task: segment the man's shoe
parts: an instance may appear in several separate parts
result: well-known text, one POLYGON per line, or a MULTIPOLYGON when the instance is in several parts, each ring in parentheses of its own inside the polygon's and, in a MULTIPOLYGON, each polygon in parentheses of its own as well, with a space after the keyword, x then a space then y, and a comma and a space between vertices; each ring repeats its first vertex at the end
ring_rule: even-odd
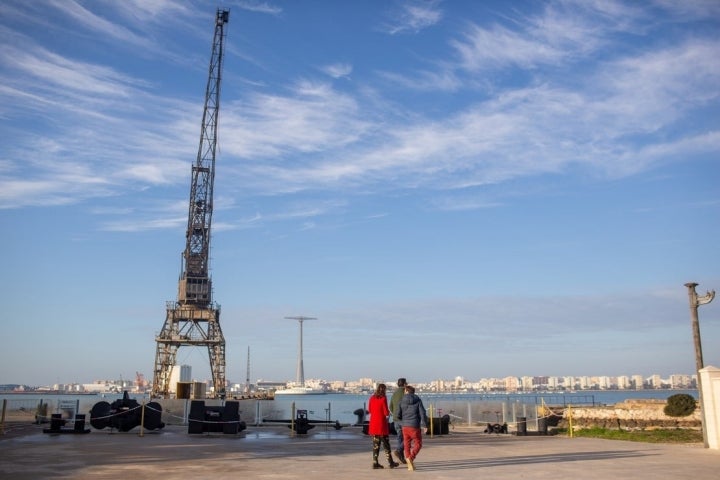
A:
POLYGON ((381 464, 377 463, 374 463, 372 467, 374 469, 382 469, 384 468, 381 464))
POLYGON ((408 470, 410 471, 414 471, 415 469, 415 467, 412 459, 408 458, 407 457, 407 462, 408 470))
POLYGON ((399 450, 395 450, 394 452, 400 463, 406 464, 406 460, 404 456, 404 453, 399 450))
POLYGON ((401 465, 398 463, 392 462, 389 464, 389 468, 392 469, 399 467, 401 465))

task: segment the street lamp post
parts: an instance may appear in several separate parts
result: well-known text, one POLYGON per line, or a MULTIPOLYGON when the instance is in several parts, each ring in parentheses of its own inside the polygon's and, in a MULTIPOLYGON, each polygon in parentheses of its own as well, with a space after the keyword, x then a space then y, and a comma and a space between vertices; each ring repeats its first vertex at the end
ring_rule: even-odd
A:
POLYGON ((709 291, 703 296, 698 296, 695 289, 699 284, 690 282, 685 284, 688 290, 693 336, 695 351, 697 375, 697 381, 701 411, 701 417, 703 440, 705 448, 709 447, 708 441, 707 428, 705 417, 705 406, 703 401, 703 397, 700 370, 704 368, 698 314, 698 307, 711 302, 715 295, 715 291, 709 291))

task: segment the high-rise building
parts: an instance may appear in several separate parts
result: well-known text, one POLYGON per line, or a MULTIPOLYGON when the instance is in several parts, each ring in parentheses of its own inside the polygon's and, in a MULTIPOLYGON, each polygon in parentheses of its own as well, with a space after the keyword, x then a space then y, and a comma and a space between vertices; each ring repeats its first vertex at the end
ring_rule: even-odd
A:
POLYGON ((564 376, 562 380, 563 387, 567 390, 574 390, 578 387, 576 387, 576 383, 577 383, 575 378, 571 376, 564 376))
POLYGON ((684 374, 674 374, 670 376, 670 387, 675 389, 676 388, 682 389, 685 388, 691 388, 692 380, 690 375, 684 374))
POLYGON ((656 374, 654 374, 649 377, 648 382, 650 387, 654 389, 659 389, 663 388, 663 381, 660 375, 656 374))
POLYGON ((632 382, 633 386, 636 390, 640 390, 645 388, 645 383, 643 375, 639 375, 635 374, 637 375, 632 375, 632 382))
POLYGON ((173 394, 177 393, 177 382, 192 382, 192 367, 189 365, 174 365, 171 372, 170 379, 169 392, 173 394))
POLYGON ((510 376, 504 378, 505 390, 510 392, 517 391, 521 385, 520 381, 518 377, 514 377, 510 376))

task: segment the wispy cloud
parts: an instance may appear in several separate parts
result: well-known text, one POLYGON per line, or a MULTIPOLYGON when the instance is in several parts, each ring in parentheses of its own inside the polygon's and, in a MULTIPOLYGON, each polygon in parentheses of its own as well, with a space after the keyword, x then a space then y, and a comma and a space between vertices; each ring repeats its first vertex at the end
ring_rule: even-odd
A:
POLYGON ((564 50, 546 43, 541 43, 520 33, 498 25, 490 28, 481 27, 477 25, 473 25, 468 28, 461 40, 454 40, 450 42, 457 52, 460 58, 460 64, 463 69, 473 72, 488 68, 503 68, 511 65, 526 68, 542 63, 556 63, 568 53, 564 50))
MULTIPOLYGON (((719 96, 720 64, 716 59, 720 46, 716 41, 690 40, 681 44, 647 52, 622 52, 620 57, 598 64, 594 70, 585 68, 572 73, 572 77, 543 75, 538 86, 504 90, 495 98, 473 104, 456 113, 444 117, 393 124, 389 118, 383 118, 383 131, 369 131, 339 145, 341 162, 326 158, 295 166, 290 173, 280 163, 269 169, 253 170, 258 176, 280 175, 286 187, 294 182, 300 188, 318 184, 357 182, 364 183, 385 177, 393 178, 397 187, 431 183, 442 188, 456 188, 493 183, 541 173, 562 173, 569 165, 579 165, 611 177, 633 175, 668 157, 674 150, 711 151, 717 148, 714 132, 684 135, 681 119, 695 109, 712 103, 719 96), (638 142, 643 136, 672 128, 674 133, 655 143, 638 142)), ((508 48, 482 46, 484 51, 503 52, 496 66, 514 67, 535 65, 544 58, 548 63, 571 61, 583 47, 585 34, 566 34, 563 41, 553 40, 544 55, 537 56, 533 41, 512 32, 507 38, 508 48)), ((445 70, 444 76, 450 80, 435 82, 441 88, 454 89, 461 79, 445 70)), ((487 60, 467 60, 473 56, 469 52, 459 65, 472 70, 487 60)), ((550 38, 559 34, 545 32, 542 36, 550 38)), ((603 35, 592 32, 591 39, 603 35)))
POLYGON ((20 91, 35 89, 36 93, 52 96, 53 100, 44 100, 45 104, 69 99, 73 104, 91 99, 95 102, 100 101, 107 103, 115 99, 129 97, 130 89, 147 84, 143 80, 126 75, 108 67, 75 60, 55 54, 43 48, 35 46, 30 42, 22 48, 6 45, 0 48, 0 60, 7 69, 14 72, 14 76, 4 76, 7 85, 12 85, 20 91), (58 95, 62 96, 58 100, 53 99, 58 95))
POLYGON ((486 88, 491 82, 476 79, 477 74, 492 71, 520 70, 525 75, 536 74, 541 67, 568 66, 613 43, 612 36, 620 32, 642 30, 641 21, 644 14, 638 9, 620 2, 606 2, 596 3, 572 1, 546 4, 538 15, 531 17, 501 17, 484 24, 469 22, 457 37, 448 39, 448 44, 452 49, 454 56, 436 61, 436 69, 421 70, 411 75, 383 72, 385 77, 410 88, 421 90, 445 90, 452 91, 462 88, 486 88))
POLYGON ((431 204, 433 208, 442 211, 464 211, 502 207, 502 202, 492 201, 482 198, 474 198, 465 196, 461 197, 446 197, 448 196, 432 200, 431 204))
POLYGON ((422 91, 455 91, 469 87, 467 83, 457 75, 454 68, 450 66, 441 67, 436 70, 424 70, 415 72, 411 75, 385 71, 379 72, 381 77, 404 88, 422 91))
MULTIPOLYGON (((157 46, 150 37, 136 32, 127 27, 108 20, 102 16, 94 13, 76 1, 71 0, 65 1, 50 1, 49 3, 54 9, 71 18, 83 29, 98 34, 98 38, 104 41, 109 37, 135 47, 148 50, 157 50, 157 46)), ((145 5, 139 5, 143 2, 123 2, 127 12, 133 13, 125 17, 144 21, 135 23, 143 25, 149 19, 155 19, 150 13, 157 13, 158 9, 149 7, 157 6, 157 2, 149 2, 145 5), (138 16, 138 12, 141 12, 147 16, 138 16)), ((171 4, 165 3, 162 9, 179 10, 171 4)), ((124 8, 119 4, 121 10, 124 8)))
POLYGON ((539 16, 528 18, 507 18, 489 25, 470 24, 459 39, 450 40, 450 44, 456 51, 459 58, 459 67, 471 72, 512 67, 524 69, 534 69, 544 65, 561 65, 578 60, 612 43, 612 36, 617 33, 642 28, 636 25, 642 14, 635 8, 614 2, 565 2, 547 4, 539 16))
POLYGON ((397 10, 393 12, 391 20, 383 27, 386 32, 392 35, 406 33, 416 33, 424 29, 432 26, 438 23, 442 18, 442 10, 439 8, 440 0, 411 0, 399 6, 397 10))
POLYGON ((720 3, 713 0, 696 0, 684 2, 678 2, 671 0, 655 0, 653 3, 670 12, 675 19, 682 21, 702 18, 720 18, 720 3))
POLYGON ((164 218, 152 220, 139 220, 127 219, 111 222, 104 222, 99 229, 106 231, 125 232, 133 232, 153 230, 164 229, 178 229, 187 223, 187 217, 184 215, 173 218, 164 218))
MULTIPOLYGON (((542 173, 560 173, 573 164, 614 177, 636 174, 664 157, 661 150, 654 151, 637 143, 636 137, 676 125, 687 112, 719 95, 720 63, 709 54, 719 48, 714 44, 692 42, 681 46, 609 62, 597 72, 588 72, 584 85, 548 85, 506 91, 497 97, 470 105, 456 113, 442 118, 408 120, 383 118, 383 130, 368 129, 360 119, 364 113, 358 106, 360 102, 333 91, 328 85, 313 90, 312 103, 301 96, 284 98, 266 97, 252 110, 256 115, 253 124, 278 124, 260 130, 283 132, 270 138, 252 137, 250 156, 259 154, 276 156, 273 165, 257 165, 248 170, 259 184, 292 190, 321 186, 335 188, 355 184, 369 184, 391 177, 395 187, 432 186, 439 188, 456 188, 495 183, 542 173), (280 107, 284 112, 301 112, 300 121, 286 118, 267 106, 280 107), (301 154, 299 162, 285 163, 280 156, 292 151, 301 154), (338 129, 328 111, 335 112, 343 122, 343 128, 338 129), (336 156, 328 156, 325 147, 331 143, 336 156), (302 155, 316 150, 321 154, 310 158, 302 155), (319 137, 318 126, 329 126, 319 137)), ((676 135, 656 144, 669 152, 675 143, 709 151, 715 148, 715 136, 676 135)))
POLYGON ((321 71, 330 76, 337 79, 338 78, 348 77, 352 72, 352 65, 345 63, 337 63, 335 64, 327 65, 319 68, 321 71))
POLYGON ((323 200, 298 202, 285 206, 283 210, 256 216, 256 220, 260 219, 267 222, 271 222, 282 221, 290 219, 307 219, 325 215, 331 212, 336 212, 347 204, 345 200, 335 200, 323 200))
POLYGON ((91 213, 103 217, 117 217, 117 219, 103 221, 100 226, 101 231, 132 232, 167 229, 180 229, 187 224, 187 202, 178 200, 167 202, 154 202, 141 210, 133 207, 127 207, 123 209, 111 209, 100 207, 96 207, 90 210, 91 213))
POLYGON ((145 80, 122 73, 112 68, 59 55, 38 46, 25 37, 23 49, 16 47, 17 42, 0 46, 0 79, 3 85, 0 89, 0 111, 6 119, 16 119, 8 124, 8 129, 24 146, 21 150, 10 147, 3 152, 4 162, 13 171, 22 169, 24 176, 20 184, 10 177, 0 178, 3 192, 0 204, 4 208, 32 205, 64 204, 98 196, 112 195, 115 191, 127 189, 126 182, 141 182, 137 185, 171 183, 188 174, 182 161, 192 149, 182 138, 191 138, 188 131, 197 132, 196 122, 185 121, 189 110, 198 110, 195 106, 153 95, 151 85, 145 80), (46 127, 42 136, 23 126, 29 119, 46 127), (35 191, 32 197, 22 194, 16 187, 22 184, 22 189, 35 191), (81 191, 75 185, 85 185, 81 191))
POLYGON ((73 173, 71 166, 66 164, 60 172, 54 174, 46 173, 36 178, 25 180, 0 177, 0 209, 17 208, 23 206, 54 206, 74 204, 84 200, 110 195, 113 189, 106 181, 87 172, 84 166, 79 166, 78 171, 73 173))
POLYGON ((280 15, 283 11, 281 7, 274 5, 269 2, 256 1, 252 0, 241 0, 237 2, 237 6, 242 9, 246 10, 260 13, 264 13, 274 15, 280 15))
MULTIPOLYGON (((292 87, 292 95, 284 96, 261 94, 252 95, 245 102, 233 104, 227 107, 223 122, 223 130, 233 134, 226 136, 225 152, 245 158, 274 158, 275 164, 286 154, 295 152, 314 153, 333 150, 353 142, 369 128, 370 124, 359 115, 360 109, 356 99, 345 93, 340 93, 327 84, 301 81, 292 87)), ((274 168, 272 164, 265 163, 270 169, 274 168)))

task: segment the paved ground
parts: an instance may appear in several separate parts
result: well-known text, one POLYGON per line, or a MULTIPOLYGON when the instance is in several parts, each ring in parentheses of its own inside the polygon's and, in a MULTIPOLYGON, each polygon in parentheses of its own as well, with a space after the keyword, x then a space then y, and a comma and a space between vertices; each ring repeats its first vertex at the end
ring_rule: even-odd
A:
POLYGON ((0 435, 0 478, 25 479, 63 478, 72 479, 223 479, 311 479, 315 480, 412 478, 439 479, 555 479, 559 478, 604 479, 720 479, 720 451, 706 449, 699 445, 664 445, 558 436, 525 436, 485 434, 479 429, 458 427, 446 435, 424 438, 424 446, 416 462, 417 470, 411 473, 404 466, 397 469, 371 470, 371 440, 356 427, 347 427, 338 431, 319 426, 306 435, 291 437, 290 430, 282 426, 251 427, 237 435, 210 434, 188 435, 186 427, 170 426, 140 436, 139 428, 123 433, 92 429, 88 434, 44 434, 40 425, 9 426, 5 435, 0 435))

